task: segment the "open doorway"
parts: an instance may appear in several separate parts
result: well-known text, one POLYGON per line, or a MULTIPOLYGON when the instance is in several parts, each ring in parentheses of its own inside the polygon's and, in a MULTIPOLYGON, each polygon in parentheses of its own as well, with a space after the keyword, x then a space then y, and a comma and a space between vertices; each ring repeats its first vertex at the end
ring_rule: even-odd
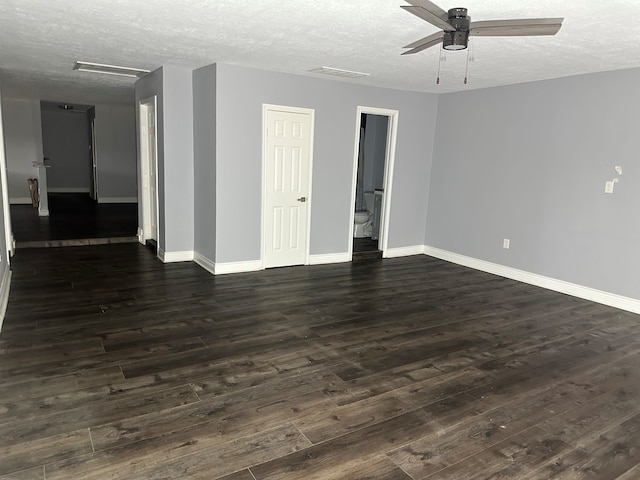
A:
MULTIPOLYGON (((14 164, 32 160, 32 165, 25 165, 19 184, 13 185, 15 192, 27 188, 27 179, 37 193, 24 201, 19 197, 11 202, 11 221, 17 248, 69 246, 134 241, 137 224, 137 207, 135 203, 101 203, 97 182, 96 114, 93 106, 76 103, 40 101, 38 107, 25 112, 16 109, 17 116, 23 115, 30 125, 31 141, 37 154, 24 157, 14 154, 14 164)), ((13 140, 26 131, 14 131, 13 140)), ((21 126, 18 118, 15 125, 21 126)), ((103 119, 103 126, 109 122, 103 119)))
POLYGON ((352 194, 352 204, 350 252, 350 259, 382 258, 386 256, 388 232, 389 207, 390 203, 398 111, 366 107, 358 107, 356 127, 356 143, 354 159, 354 182, 352 194))

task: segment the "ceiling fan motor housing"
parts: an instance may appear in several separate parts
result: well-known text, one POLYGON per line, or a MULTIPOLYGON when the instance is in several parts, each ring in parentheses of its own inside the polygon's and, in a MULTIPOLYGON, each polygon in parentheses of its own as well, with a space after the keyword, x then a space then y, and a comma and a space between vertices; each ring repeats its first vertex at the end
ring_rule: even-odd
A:
POLYGON ((467 8, 453 8, 448 11, 448 21, 455 30, 456 31, 444 31, 443 48, 447 50, 461 50, 467 48, 468 42, 470 23, 470 17, 467 16, 467 8))

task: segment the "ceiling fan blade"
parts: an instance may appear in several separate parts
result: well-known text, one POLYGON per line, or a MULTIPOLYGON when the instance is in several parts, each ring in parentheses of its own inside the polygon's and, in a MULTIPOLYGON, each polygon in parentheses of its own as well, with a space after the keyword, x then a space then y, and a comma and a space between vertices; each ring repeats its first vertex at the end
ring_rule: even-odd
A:
POLYGON ((484 21, 472 22, 470 25, 470 35, 481 36, 527 36, 554 35, 560 30, 564 18, 544 18, 542 19, 525 19, 503 20, 484 21))
POLYGON ((454 31, 455 29, 453 26, 439 16, 420 6, 400 6, 405 10, 413 14, 437 27, 443 30, 448 31, 454 31))
POLYGON ((423 38, 404 47, 405 48, 409 48, 411 49, 401 54, 403 55, 414 54, 441 43, 443 38, 444 34, 443 32, 439 32, 423 38))
POLYGON ((405 0, 410 4, 414 6, 421 7, 424 9, 446 21, 448 18, 448 13, 443 9, 429 0, 405 0))

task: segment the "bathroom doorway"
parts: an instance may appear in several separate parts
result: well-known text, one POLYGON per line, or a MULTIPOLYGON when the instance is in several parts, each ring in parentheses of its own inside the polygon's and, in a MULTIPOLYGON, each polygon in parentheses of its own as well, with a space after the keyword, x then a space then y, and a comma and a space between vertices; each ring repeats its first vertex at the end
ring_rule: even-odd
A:
POLYGON ((356 136, 354 162, 354 182, 352 194, 352 215, 350 245, 350 259, 354 260, 385 257, 387 247, 389 207, 390 203, 397 120, 398 115, 397 111, 366 107, 358 107, 356 127, 356 136))

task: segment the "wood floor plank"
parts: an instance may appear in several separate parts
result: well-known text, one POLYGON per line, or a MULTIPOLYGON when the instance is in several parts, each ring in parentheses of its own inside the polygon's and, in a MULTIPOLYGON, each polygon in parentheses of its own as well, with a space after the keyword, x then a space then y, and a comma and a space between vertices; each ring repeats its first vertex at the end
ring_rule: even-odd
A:
POLYGON ((120 398, 105 398, 94 404, 90 402, 76 408, 55 410, 49 414, 45 406, 44 413, 37 411, 23 413, 19 416, 13 416, 11 420, 0 425, 2 430, 1 445, 12 445, 34 440, 41 436, 51 436, 59 434, 65 431, 91 427, 132 415, 139 415, 153 411, 200 401, 189 385, 138 396, 134 395, 124 396, 120 398))
POLYGON ((555 439, 552 435, 537 428, 533 428, 523 431, 493 446, 433 474, 425 478, 432 480, 446 479, 467 480, 478 480, 494 478, 519 478, 530 469, 536 467, 547 459, 567 449, 567 445, 561 441, 555 439))
POLYGON ((618 394, 607 393, 594 401, 561 415, 555 422, 546 422, 540 425, 556 438, 571 445, 572 449, 552 459, 545 465, 525 477, 532 479, 563 478, 573 478, 585 476, 602 479, 616 478, 634 467, 639 462, 637 450, 640 445, 640 436, 637 431, 640 424, 640 406, 637 401, 638 393, 619 392, 618 394), (610 425, 619 425, 612 429, 610 425))
POLYGON ((254 476, 251 473, 248 469, 246 469, 239 472, 236 472, 219 478, 218 480, 255 480, 254 476))
POLYGON ((149 480, 157 480, 169 478, 189 478, 195 480, 206 480, 219 477, 249 466, 266 462, 274 458, 285 457, 310 445, 309 441, 292 425, 286 425, 279 428, 236 440, 226 444, 184 456, 172 461, 160 464, 140 472, 140 477, 149 480))
POLYGON ((110 366, 102 367, 97 364, 98 368, 60 369, 47 375, 29 371, 25 372, 0 374, 0 398, 17 400, 44 396, 48 393, 71 391, 118 382, 124 379, 120 366, 110 366))
POLYGON ((0 475, 5 475, 15 472, 20 472, 27 469, 33 470, 25 474, 37 473, 38 467, 47 463, 75 457, 92 452, 91 442, 88 429, 83 429, 52 436, 40 438, 14 445, 0 445, 0 475))
POLYGON ((44 480, 45 478, 44 466, 29 469, 0 476, 0 480, 44 480))
POLYGON ((335 469, 339 463, 345 468, 351 468, 352 463, 360 463, 374 458, 397 445, 408 443, 431 430, 424 412, 420 410, 409 412, 361 429, 320 444, 315 445, 290 455, 267 462, 251 468, 252 472, 257 480, 310 479, 321 479, 328 472, 335 469))
POLYGON ((321 374, 311 374, 296 378, 288 379, 276 384, 269 384, 222 395, 203 396, 199 402, 171 409, 135 416, 91 428, 95 450, 100 450, 177 431, 189 427, 210 422, 216 434, 211 437, 225 435, 230 438, 256 433, 261 429, 269 429, 281 424, 284 419, 294 419, 306 414, 307 410, 316 409, 322 407, 322 411, 335 405, 321 389, 331 378, 321 374), (273 392, 269 392, 268 388, 273 388, 273 392))

